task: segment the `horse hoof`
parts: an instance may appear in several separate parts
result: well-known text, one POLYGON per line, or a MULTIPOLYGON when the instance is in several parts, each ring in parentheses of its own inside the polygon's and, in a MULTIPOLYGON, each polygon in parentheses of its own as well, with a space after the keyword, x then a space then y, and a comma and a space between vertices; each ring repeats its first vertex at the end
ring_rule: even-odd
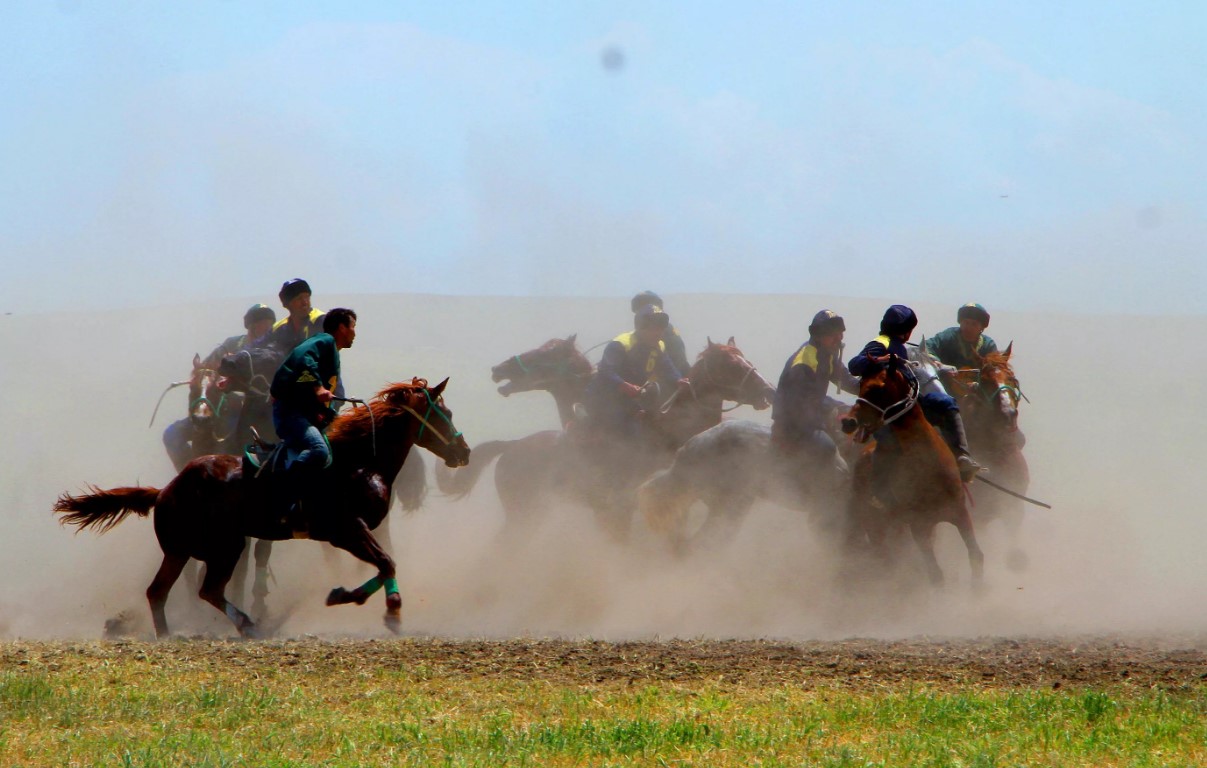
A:
POLYGON ((401 616, 400 613, 386 613, 383 620, 386 627, 388 629, 395 635, 401 634, 402 628, 401 616))
POLYGON ((342 587, 336 587, 330 591, 326 599, 326 605, 329 606, 341 605, 351 601, 348 591, 342 587))

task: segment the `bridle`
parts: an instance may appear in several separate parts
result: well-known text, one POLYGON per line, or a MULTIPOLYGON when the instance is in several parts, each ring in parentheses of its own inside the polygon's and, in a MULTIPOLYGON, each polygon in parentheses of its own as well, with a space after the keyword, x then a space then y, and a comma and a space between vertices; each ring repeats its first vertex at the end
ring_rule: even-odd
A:
MULTIPOLYGON (((710 367, 710 358, 705 356, 702 361, 702 370, 707 383, 722 394, 722 399, 733 400, 735 404, 729 408, 722 407, 721 412, 725 413, 736 409, 745 404, 740 399, 751 376, 758 374, 755 366, 739 354, 737 359, 744 365, 744 373, 736 385, 722 384, 715 377, 710 367), (726 396, 726 390, 732 388, 733 398, 726 396)), ((682 390, 677 390, 664 404, 660 410, 663 415, 667 412, 682 390)), ((696 389, 690 377, 688 379, 693 398, 698 399, 696 389)))
POLYGON ((920 387, 917 377, 905 375, 902 369, 889 368, 890 372, 896 369, 906 380, 909 388, 905 397, 883 408, 861 396, 856 398, 856 403, 868 406, 879 414, 881 419, 880 427, 886 426, 898 420, 912 409, 918 402, 920 387))

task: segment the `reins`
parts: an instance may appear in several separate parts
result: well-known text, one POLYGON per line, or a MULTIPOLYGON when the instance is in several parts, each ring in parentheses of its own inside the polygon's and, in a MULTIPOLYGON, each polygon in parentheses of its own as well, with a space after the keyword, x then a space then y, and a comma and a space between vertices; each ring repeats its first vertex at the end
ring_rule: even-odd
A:
POLYGON ((883 408, 861 396, 856 398, 856 402, 868 406, 880 414, 882 422, 880 426, 886 426, 899 419, 907 413, 917 404, 919 393, 919 384, 916 377, 908 377, 909 391, 906 397, 883 408), (889 417, 889 412, 898 409, 893 415, 889 417))
POLYGON ((402 409, 413 415, 422 425, 416 439, 418 441, 425 429, 430 429, 437 438, 443 442, 445 446, 451 445, 453 440, 462 436, 462 432, 458 430, 452 433, 451 439, 445 436, 431 424, 427 417, 434 411, 452 428, 455 428, 451 420, 435 404, 427 388, 422 388, 428 403, 427 413, 421 416, 418 412, 408 405, 401 405, 402 409))

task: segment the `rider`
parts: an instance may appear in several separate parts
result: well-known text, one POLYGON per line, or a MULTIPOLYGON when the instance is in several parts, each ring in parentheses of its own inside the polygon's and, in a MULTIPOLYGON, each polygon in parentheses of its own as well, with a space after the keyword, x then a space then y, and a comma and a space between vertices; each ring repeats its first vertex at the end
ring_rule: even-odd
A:
POLYGON ((979 369, 984 356, 998 351, 996 343, 983 333, 989 324, 990 316, 985 307, 978 303, 970 302, 960 307, 957 313, 958 326, 950 327, 926 339, 926 350, 943 364, 959 369, 979 369))
POLYGON ((287 449, 296 453, 287 473, 292 493, 291 504, 286 514, 286 521, 295 532, 295 536, 304 536, 308 525, 299 500, 313 491, 319 472, 328 465, 331 455, 323 431, 334 417, 335 410, 331 405, 340 375, 340 361, 339 350, 351 347, 355 338, 357 315, 352 309, 338 308, 326 313, 323 322, 323 330, 295 347, 274 375, 271 387, 274 427, 287 449))
MULTIPOLYGON (((246 311, 243 318, 244 334, 229 337, 219 344, 201 363, 202 368, 217 369, 223 357, 251 345, 262 342, 270 331, 275 320, 275 312, 266 304, 254 304, 246 311)), ((192 446, 195 430, 191 418, 187 417, 168 425, 162 436, 163 443, 171 461, 178 473, 193 457, 192 446)), ((220 434, 229 434, 237 424, 240 409, 233 399, 217 413, 220 419, 219 430, 220 434)))
MULTIPOLYGON (((685 343, 676 328, 669 323, 663 338, 667 353, 679 372, 686 374, 690 368, 686 354, 685 343)), ((645 307, 652 306, 664 311, 664 303, 661 297, 655 293, 647 290, 635 295, 631 301, 631 308, 634 316, 645 307)))
POLYGON ((816 312, 809 327, 809 339, 787 360, 777 386, 772 409, 772 442, 782 453, 789 454, 803 452, 819 460, 832 458, 837 450, 834 440, 824 428, 828 414, 842 404, 826 395, 830 382, 851 394, 858 394, 860 384, 841 363, 845 325, 842 317, 829 309, 816 312))
POLYGON ((635 330, 618 336, 606 345, 597 369, 584 395, 592 421, 604 431, 626 438, 636 437, 642 407, 639 398, 647 384, 656 382, 663 385, 686 383, 678 368, 668 355, 664 337, 669 326, 669 316, 653 303, 637 309, 634 320, 635 330))
POLYGON ((288 316, 275 323, 272 328, 271 343, 278 347, 283 353, 287 353, 306 340, 321 332, 323 325, 324 311, 311 307, 311 288, 305 279, 295 278, 284 282, 278 295, 282 304, 288 311, 288 316))
MULTIPOLYGON (((903 305, 892 305, 885 312, 880 327, 880 335, 871 341, 848 364, 850 373, 861 378, 877 371, 880 366, 871 359, 890 354, 908 361, 908 350, 905 345, 917 324, 917 318, 912 309, 903 305)), ((945 393, 932 392, 919 396, 919 402, 928 421, 936 425, 955 455, 962 480, 968 483, 983 468, 970 456, 963 424, 955 399, 945 393)))

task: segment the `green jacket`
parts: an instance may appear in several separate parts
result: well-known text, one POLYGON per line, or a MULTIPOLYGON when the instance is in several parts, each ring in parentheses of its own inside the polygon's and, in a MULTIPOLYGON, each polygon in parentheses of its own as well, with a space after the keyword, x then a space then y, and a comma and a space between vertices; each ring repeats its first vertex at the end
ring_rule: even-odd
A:
POLYGON ((329 422, 335 411, 319 403, 316 394, 320 384, 335 393, 338 386, 340 371, 339 353, 333 335, 320 333, 302 342, 290 352, 274 375, 270 391, 275 400, 312 420, 315 424, 329 422))
POLYGON ((929 353, 943 363, 958 368, 980 368, 980 359, 987 354, 998 351, 996 344, 992 338, 982 334, 975 344, 968 344, 961 339, 959 327, 950 327, 926 339, 926 348, 929 353))

